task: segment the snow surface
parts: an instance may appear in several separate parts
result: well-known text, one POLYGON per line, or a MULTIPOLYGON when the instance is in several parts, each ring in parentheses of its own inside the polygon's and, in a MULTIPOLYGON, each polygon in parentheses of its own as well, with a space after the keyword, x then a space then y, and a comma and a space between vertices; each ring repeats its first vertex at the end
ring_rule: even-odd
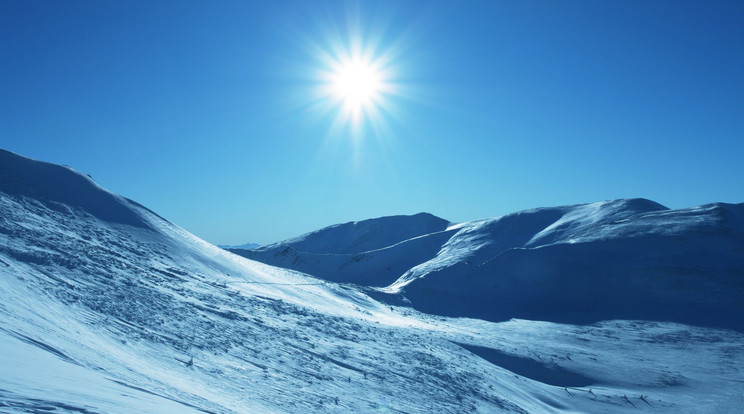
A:
MULTIPOLYGON (((281 243, 275 248, 248 252, 233 250, 238 254, 270 264, 297 270, 331 281, 355 283, 380 289, 367 291, 377 298, 394 304, 408 304, 424 312, 447 316, 464 316, 496 321, 520 318, 572 323, 588 323, 611 319, 639 319, 680 322, 702 326, 744 330, 741 301, 744 295, 744 204, 712 204, 688 209, 672 210, 649 200, 629 199, 570 206, 533 209, 495 218, 479 220, 449 226, 445 230, 413 238, 382 249, 355 255, 298 251, 288 243, 281 243)), ((384 219, 376 219, 378 232, 395 231, 396 226, 383 226, 384 219)), ((398 217, 415 223, 416 217, 398 217)))
MULTIPOLYGON (((609 320, 588 325, 514 319, 501 322, 430 315, 405 307, 386 305, 371 298, 355 285, 342 285, 239 257, 202 241, 137 204, 103 190, 85 176, 73 170, 31 160, 6 152, 0 154, 0 412, 114 413, 211 412, 215 413, 296 412, 549 412, 553 413, 642 412, 739 412, 744 402, 744 336, 740 331, 655 321, 609 320)), ((708 206, 688 215, 699 222, 704 236, 710 211, 734 217, 739 210, 708 206)), ((668 220, 681 223, 671 234, 684 235, 689 220, 672 214, 668 220)), ((623 231, 630 235, 644 234, 646 227, 627 224, 623 231)))

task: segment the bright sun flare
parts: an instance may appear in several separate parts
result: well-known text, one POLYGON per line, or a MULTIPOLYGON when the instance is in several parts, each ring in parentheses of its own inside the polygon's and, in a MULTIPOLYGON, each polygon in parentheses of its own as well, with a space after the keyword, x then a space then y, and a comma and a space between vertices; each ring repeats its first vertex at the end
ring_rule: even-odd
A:
POLYGON ((353 112, 357 112, 365 105, 372 103, 381 91, 382 85, 381 76, 371 63, 360 61, 350 61, 341 64, 336 68, 332 82, 334 95, 343 102, 345 109, 353 112))
POLYGON ((336 53, 322 55, 322 59, 326 65, 320 77, 322 86, 321 95, 330 106, 326 107, 338 109, 335 126, 350 125, 353 129, 361 128, 365 123, 379 128, 383 122, 383 111, 390 106, 388 99, 397 94, 397 88, 390 78, 390 70, 388 61, 380 56, 356 50, 343 50, 336 53))
POLYGON ((334 39, 325 44, 311 44, 315 62, 319 65, 310 71, 315 85, 313 95, 314 102, 311 108, 323 116, 333 115, 332 130, 337 131, 349 129, 354 137, 358 138, 364 135, 364 131, 374 131, 377 135, 387 128, 385 115, 392 115, 397 105, 397 100, 403 97, 399 77, 399 63, 400 49, 391 45, 380 44, 381 34, 371 33, 365 38, 358 29, 350 30, 347 41, 341 41, 334 39))

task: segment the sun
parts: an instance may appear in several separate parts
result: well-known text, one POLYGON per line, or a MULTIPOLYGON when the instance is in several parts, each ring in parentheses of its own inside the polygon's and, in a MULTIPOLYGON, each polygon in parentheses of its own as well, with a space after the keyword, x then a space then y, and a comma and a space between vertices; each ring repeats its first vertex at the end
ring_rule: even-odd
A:
POLYGON ((323 95, 327 97, 333 105, 339 109, 338 120, 341 124, 349 124, 355 128, 359 127, 366 121, 373 121, 380 118, 382 109, 387 103, 386 99, 394 93, 394 87, 389 78, 389 70, 385 66, 382 59, 371 54, 350 50, 344 51, 326 59, 327 68, 323 77, 323 82, 325 89, 323 95))
POLYGON ((358 59, 341 62, 333 68, 334 72, 331 81, 334 96, 342 103, 344 109, 352 113, 356 113, 362 110, 364 106, 373 104, 379 99, 383 89, 383 82, 382 75, 379 70, 371 62, 358 59))
POLYGON ((361 142, 365 136, 390 136, 389 120, 398 119, 403 112, 401 105, 412 97, 411 92, 416 88, 404 83, 410 78, 408 55, 410 44, 404 37, 371 27, 366 29, 357 18, 351 16, 343 29, 330 24, 328 31, 315 38, 306 38, 304 47, 307 58, 300 67, 301 76, 308 81, 307 100, 300 105, 304 111, 324 121, 331 120, 329 135, 353 138, 355 142, 361 142))

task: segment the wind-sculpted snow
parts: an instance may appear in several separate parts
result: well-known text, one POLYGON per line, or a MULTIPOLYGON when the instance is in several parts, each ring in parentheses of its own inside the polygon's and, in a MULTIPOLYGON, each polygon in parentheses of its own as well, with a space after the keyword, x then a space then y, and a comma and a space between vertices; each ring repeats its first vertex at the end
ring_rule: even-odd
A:
MULTIPOLYGON (((380 409, 457 412, 463 407, 481 406, 504 411, 524 411, 514 402, 479 382, 487 377, 475 370, 477 359, 462 351, 440 335, 422 335, 421 322, 403 318, 356 291, 242 259, 203 242, 153 215, 147 217, 152 229, 103 221, 81 208, 59 208, 21 194, 4 192, 0 198, 0 289, 3 299, 1 310, 3 330, 13 338, 13 353, 4 354, 0 367, 3 407, 27 411, 44 406, 73 411, 82 407, 94 413, 113 404, 95 405, 95 393, 56 384, 24 371, 41 349, 69 364, 69 378, 78 378, 80 367, 103 374, 85 377, 86 389, 98 380, 102 389, 118 390, 116 384, 144 393, 168 407, 177 402, 184 410, 192 407, 209 412, 243 412, 372 411, 380 409), (430 344, 431 352, 421 351, 422 341, 430 344)), ((120 406, 121 412, 139 411, 133 406, 120 406)), ((147 211, 133 206, 133 213, 147 216, 147 211)))
MULTIPOLYGON (((2 186, 0 200, 0 412, 116 413, 209 412, 215 413, 298 412, 489 412, 726 412, 740 406, 744 368, 744 336, 738 332, 666 323, 613 321, 584 326, 517 320, 499 323, 425 315, 405 307, 382 305, 349 285, 340 285, 241 258, 204 242, 134 203, 121 203, 139 221, 127 222, 96 213, 96 205, 38 196, 45 189, 2 186)), ((11 173, 0 164, 4 179, 41 184, 49 177, 33 163, 11 173)))

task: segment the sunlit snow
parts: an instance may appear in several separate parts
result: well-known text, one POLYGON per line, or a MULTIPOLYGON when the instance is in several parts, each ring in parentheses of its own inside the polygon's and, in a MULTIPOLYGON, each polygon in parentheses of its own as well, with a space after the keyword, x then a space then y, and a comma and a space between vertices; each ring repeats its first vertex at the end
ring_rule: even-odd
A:
MULTIPOLYGON (((588 244, 612 234, 644 241, 657 236, 699 239, 722 251, 720 258, 741 257, 742 205, 713 205, 676 212, 645 202, 588 205, 538 211, 540 225, 501 239, 504 230, 522 224, 519 217, 470 222, 454 228, 446 221, 426 214, 392 221, 397 232, 389 233, 375 221, 335 228, 317 250, 295 257, 325 256, 332 262, 314 261, 320 270, 343 264, 338 258, 380 256, 373 269, 389 258, 401 274, 386 274, 383 287, 408 274, 397 286, 408 292, 414 308, 368 286, 336 282, 246 259, 204 242, 134 202, 108 192, 81 173, 0 150, 0 412, 120 412, 124 413, 203 412, 223 413, 286 412, 489 412, 738 412, 744 403, 744 336, 741 330, 658 320, 606 320, 584 323, 516 319, 460 318, 419 312, 416 301, 439 280, 442 286, 459 286, 458 294, 480 283, 446 281, 463 261, 495 262, 489 256, 512 248, 551 252, 544 246, 588 244), (720 238, 710 229, 725 229, 726 237, 720 238), (598 225, 607 232, 587 231, 598 225)), ((730 309, 741 317, 742 263, 734 261, 678 276, 708 286, 731 286, 727 299, 740 299, 730 309)), ((307 237, 268 249, 278 255, 287 247, 301 253, 314 246, 307 237)), ((587 288, 587 295, 605 288, 599 282, 587 288)), ((364 283, 375 280, 373 272, 366 271, 364 283)), ((695 251, 674 252, 694 257, 695 251)))

